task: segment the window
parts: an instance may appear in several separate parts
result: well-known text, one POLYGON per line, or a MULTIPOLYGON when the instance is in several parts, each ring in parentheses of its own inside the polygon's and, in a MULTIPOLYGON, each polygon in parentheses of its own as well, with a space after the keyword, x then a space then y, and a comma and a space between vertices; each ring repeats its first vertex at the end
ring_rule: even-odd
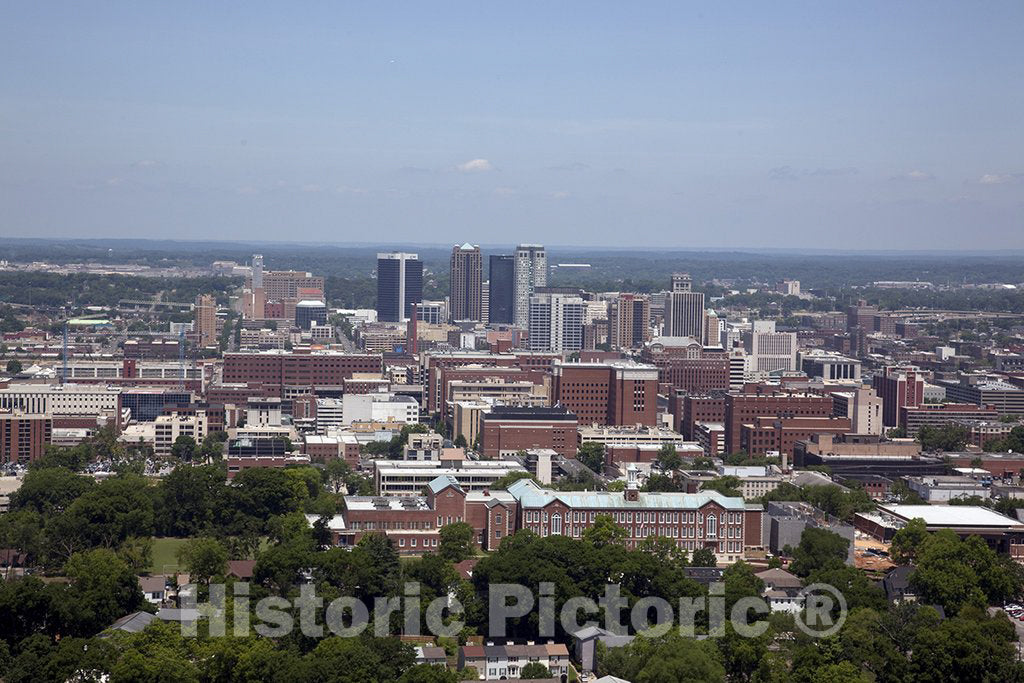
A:
POLYGON ((717 538, 717 523, 718 521, 716 517, 710 514, 707 518, 706 534, 708 538, 717 538))
POLYGON ((559 513, 555 513, 551 519, 551 533, 554 535, 561 535, 562 531, 562 518, 559 513))

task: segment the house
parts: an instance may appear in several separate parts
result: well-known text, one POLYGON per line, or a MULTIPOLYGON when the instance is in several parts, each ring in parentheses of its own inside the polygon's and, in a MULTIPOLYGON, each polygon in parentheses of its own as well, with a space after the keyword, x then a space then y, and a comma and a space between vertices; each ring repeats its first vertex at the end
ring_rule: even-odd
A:
POLYGON ((6 548, 0 550, 0 568, 8 569, 25 568, 27 560, 27 555, 14 549, 6 548))
POLYGON ((917 598, 916 591, 912 588, 910 580, 914 571, 914 567, 904 566, 892 568, 885 576, 882 582, 882 586, 886 594, 887 599, 891 602, 916 602, 917 598))
POLYGON ((755 573, 755 576, 763 581, 767 589, 795 592, 799 591, 803 586, 801 579, 795 575, 785 570, 778 568, 774 568, 755 573))
POLYGON ((227 578, 236 578, 240 580, 247 581, 252 579, 255 565, 255 560, 230 560, 228 563, 227 578))
POLYGON ((425 664, 441 666, 447 667, 447 657, 444 648, 435 646, 415 646, 416 664, 425 664))
POLYGON ((760 578, 765 585, 765 589, 762 595, 767 601, 771 612, 780 612, 798 613, 803 609, 805 598, 803 592, 803 584, 799 577, 783 569, 775 568, 755 573, 756 577, 760 578))
POLYGON ((547 667, 553 676, 557 678, 564 674, 568 675, 569 661, 568 651, 564 644, 557 644, 552 641, 540 645, 530 641, 525 644, 516 644, 509 642, 504 645, 493 644, 464 646, 459 649, 458 670, 471 666, 479 672, 479 680, 519 679, 522 667, 531 662, 538 662, 547 667))
POLYGON ((139 586, 146 600, 154 604, 159 604, 166 598, 166 577, 162 575, 154 576, 142 576, 138 577, 139 586))
MULTIPOLYGON (((114 622, 106 631, 121 631, 129 633, 138 633, 144 630, 151 623, 157 619, 156 615, 146 612, 139 611, 127 615, 114 622)), ((105 632, 104 635, 110 635, 105 632)))
POLYGON ((581 663, 581 669, 582 673, 594 672, 596 665, 596 659, 597 643, 601 643, 607 648, 623 647, 630 644, 636 636, 626 635, 617 635, 607 630, 597 626, 588 626, 573 633, 575 659, 581 663))
POLYGON ((778 589, 768 589, 761 595, 767 602, 771 612, 785 612, 797 614, 803 610, 805 598, 802 590, 794 593, 778 589))

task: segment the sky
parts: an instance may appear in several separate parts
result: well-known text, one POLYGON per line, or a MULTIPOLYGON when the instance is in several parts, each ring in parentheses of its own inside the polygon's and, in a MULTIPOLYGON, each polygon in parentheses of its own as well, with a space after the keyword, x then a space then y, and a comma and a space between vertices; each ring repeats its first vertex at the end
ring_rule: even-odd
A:
POLYGON ((5 2, 0 37, 0 236, 157 238, 352 242, 477 243, 533 242, 579 246, 879 249, 987 249, 1024 248, 1024 2, 527 2, 74 2, 5 2))

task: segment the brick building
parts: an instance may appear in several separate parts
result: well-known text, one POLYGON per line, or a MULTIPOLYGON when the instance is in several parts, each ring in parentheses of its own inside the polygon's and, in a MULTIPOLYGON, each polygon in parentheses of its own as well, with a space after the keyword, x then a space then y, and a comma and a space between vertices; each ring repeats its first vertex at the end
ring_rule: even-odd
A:
POLYGON ((673 417, 674 429, 690 441, 697 438, 695 425, 699 422, 721 424, 725 422, 726 392, 719 392, 700 395, 692 395, 681 392, 676 392, 670 395, 670 411, 673 417))
POLYGON ((924 403, 924 380, 917 368, 912 366, 904 367, 888 366, 874 376, 872 384, 877 394, 883 401, 883 422, 886 427, 896 427, 899 423, 899 410, 903 407, 918 407, 924 403))
POLYGON ((763 455, 772 450, 792 457, 796 442, 806 440, 817 434, 827 434, 840 435, 848 433, 851 428, 851 421, 848 417, 756 417, 751 422, 741 425, 740 440, 740 449, 751 455, 763 455))
POLYGON ((903 406, 899 407, 899 426, 906 430, 907 437, 916 437, 921 426, 940 426, 962 420, 998 420, 999 412, 992 407, 973 404, 952 403, 932 404, 923 403, 915 407, 903 406))
POLYGON ((609 363, 555 363, 552 391, 552 403, 563 407, 575 413, 582 424, 615 425, 655 425, 657 421, 657 395, 658 373, 655 367, 626 361, 609 363))
POLYGON ((760 386, 748 387, 743 393, 731 393, 726 395, 724 420, 726 453, 735 453, 742 449, 741 438, 742 427, 760 417, 783 417, 787 418, 802 417, 814 417, 827 418, 833 414, 832 397, 813 394, 767 390, 760 386))
POLYGON ((332 351, 314 351, 302 353, 275 350, 255 353, 241 352, 224 354, 223 371, 224 384, 239 383, 258 383, 272 395, 284 397, 284 387, 291 386, 312 388, 321 385, 338 386, 356 373, 374 373, 379 376, 382 371, 382 357, 378 354, 351 354, 332 351))
POLYGON ((730 363, 728 353, 720 347, 714 346, 706 347, 689 337, 660 337, 645 346, 641 354, 643 362, 653 365, 659 369, 659 383, 672 389, 694 393, 700 393, 717 390, 728 390, 730 385, 730 363))
POLYGON ((565 457, 576 457, 578 417, 564 408, 495 406, 480 416, 481 451, 486 458, 495 458, 504 453, 513 453, 523 450, 548 448, 565 457))
POLYGON ((14 411, 12 412, 0 412, 0 463, 20 463, 24 464, 42 457, 45 453, 46 445, 51 442, 53 422, 51 416, 46 414, 31 414, 14 411))

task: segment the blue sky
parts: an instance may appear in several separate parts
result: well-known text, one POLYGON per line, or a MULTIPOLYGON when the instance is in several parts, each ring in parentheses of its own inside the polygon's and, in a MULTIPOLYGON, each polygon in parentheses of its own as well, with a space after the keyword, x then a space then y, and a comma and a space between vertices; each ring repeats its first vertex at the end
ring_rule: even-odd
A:
POLYGON ((431 242, 536 242, 601 246, 899 248, 1024 248, 1024 2, 745 3, 621 2, 401 3, 5 2, 0 40, 0 235, 431 242))

